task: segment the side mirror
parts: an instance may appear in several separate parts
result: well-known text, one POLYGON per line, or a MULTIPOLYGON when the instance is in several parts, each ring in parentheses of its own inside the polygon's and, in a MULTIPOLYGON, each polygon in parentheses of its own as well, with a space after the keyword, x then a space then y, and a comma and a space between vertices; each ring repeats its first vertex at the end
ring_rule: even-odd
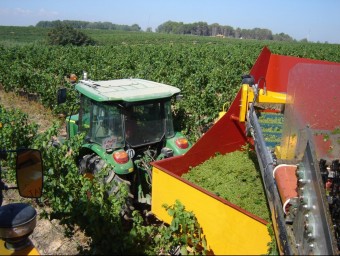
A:
POLYGON ((20 196, 28 198, 37 198, 41 197, 42 193, 43 185, 43 164, 40 150, 30 149, 26 149, 18 151, 17 155, 16 166, 16 175, 18 188, 20 196))
POLYGON ((58 105, 66 102, 67 91, 66 88, 61 88, 63 89, 59 89, 57 95, 57 101, 58 105))

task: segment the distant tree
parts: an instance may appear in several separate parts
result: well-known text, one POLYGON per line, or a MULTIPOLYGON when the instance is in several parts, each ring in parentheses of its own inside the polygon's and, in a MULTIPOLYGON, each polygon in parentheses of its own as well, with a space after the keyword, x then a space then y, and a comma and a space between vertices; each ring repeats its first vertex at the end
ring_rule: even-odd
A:
POLYGON ((242 29, 238 27, 237 29, 236 27, 235 34, 235 38, 241 38, 242 36, 241 31, 242 33, 242 29))
POLYGON ((210 30, 210 34, 211 36, 215 36, 217 35, 224 34, 221 31, 221 27, 218 23, 214 23, 209 26, 210 30))
POLYGON ((233 27, 229 26, 221 26, 221 30, 223 35, 226 37, 235 37, 235 31, 233 27))
POLYGON ((152 32, 152 27, 148 27, 146 30, 146 32, 152 32))
POLYGON ((195 22, 197 23, 193 23, 193 26, 195 30, 195 33, 193 33, 194 35, 205 36, 209 36, 209 31, 208 24, 205 22, 195 22))
POLYGON ((51 27, 59 26, 57 25, 63 22, 59 20, 54 20, 56 21, 39 21, 36 25, 36 27, 53 28, 51 27))
POLYGON ((52 45, 74 45, 78 46, 89 45, 94 45, 95 41, 85 34, 75 29, 69 25, 62 23, 58 23, 48 34, 48 42, 52 45))
POLYGON ((36 25, 36 27, 41 27, 45 28, 48 27, 48 21, 39 21, 36 25))
POLYGON ((179 22, 167 21, 160 25, 156 28, 156 32, 163 33, 174 33, 175 28, 177 23, 179 22))
POLYGON ((255 28, 253 29, 252 30, 252 38, 260 40, 272 40, 273 38, 273 36, 271 30, 267 29, 255 28))
POLYGON ((137 24, 133 24, 131 27, 131 31, 141 31, 141 27, 137 24))
POLYGON ((85 21, 71 20, 65 20, 61 22, 72 27, 76 29, 82 29, 87 27, 87 26, 90 22, 85 21))
POLYGON ((283 33, 281 33, 273 35, 273 40, 278 41, 293 41, 293 38, 288 35, 283 33))

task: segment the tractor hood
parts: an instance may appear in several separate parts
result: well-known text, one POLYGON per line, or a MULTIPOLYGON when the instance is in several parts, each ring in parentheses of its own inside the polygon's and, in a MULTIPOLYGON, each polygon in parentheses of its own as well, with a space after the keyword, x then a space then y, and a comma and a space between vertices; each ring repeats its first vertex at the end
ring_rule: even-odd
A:
POLYGON ((133 102, 157 99, 173 97, 172 96, 179 93, 180 89, 166 84, 140 79, 132 79, 122 79, 103 81, 81 80, 77 83, 75 87, 79 92, 96 101, 118 101, 133 102))

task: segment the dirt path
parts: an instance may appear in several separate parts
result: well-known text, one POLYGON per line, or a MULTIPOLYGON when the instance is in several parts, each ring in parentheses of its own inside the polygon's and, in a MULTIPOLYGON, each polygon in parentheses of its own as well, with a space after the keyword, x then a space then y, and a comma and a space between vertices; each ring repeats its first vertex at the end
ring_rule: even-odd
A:
MULTIPOLYGON (((38 250, 41 255, 74 255, 79 254, 78 246, 86 246, 88 240, 83 233, 78 230, 73 237, 65 237, 65 228, 60 224, 58 220, 53 220, 51 221, 45 218, 42 218, 42 214, 43 210, 32 200, 22 199, 16 190, 4 191, 4 200, 3 205, 13 202, 24 201, 31 203, 36 209, 38 214, 36 227, 32 235, 30 236, 31 240, 38 250)), ((39 125, 39 133, 50 127, 54 121, 59 119, 53 115, 50 110, 45 109, 42 105, 34 101, 30 101, 27 97, 18 96, 13 93, 6 93, 0 86, 0 105, 6 108, 14 108, 19 109, 23 112, 28 114, 29 119, 33 121, 39 125)))
POLYGON ((29 119, 33 121, 39 125, 39 132, 43 131, 52 125, 53 121, 58 120, 52 113, 50 110, 46 109, 40 104, 32 100, 29 100, 27 97, 15 95, 15 94, 10 92, 8 93, 4 92, 0 84, 0 104, 6 108, 15 108, 20 110, 25 113, 27 113, 30 118, 29 119))

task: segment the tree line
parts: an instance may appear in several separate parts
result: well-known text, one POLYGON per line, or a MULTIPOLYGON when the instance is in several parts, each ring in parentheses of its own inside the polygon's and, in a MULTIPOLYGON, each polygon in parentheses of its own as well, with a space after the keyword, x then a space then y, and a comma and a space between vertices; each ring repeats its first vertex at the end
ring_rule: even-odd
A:
MULTIPOLYGON (((284 33, 273 34, 271 30, 263 28, 244 29, 231 27, 231 26, 214 23, 210 25, 206 22, 182 23, 184 22, 167 21, 158 26, 155 30, 155 32, 161 33, 189 35, 206 36, 217 36, 231 38, 253 39, 264 40, 287 41, 295 41, 292 37, 284 33)), ((95 22, 72 20, 56 20, 54 21, 39 21, 36 25, 36 27, 49 28, 53 28, 61 24, 70 26, 76 29, 96 29, 111 30, 134 31, 142 31, 141 27, 137 24, 130 25, 124 25, 114 24, 110 22, 95 22)), ((151 32, 152 28, 147 28, 146 31, 151 32)))
POLYGON ((76 29, 94 29, 113 30, 134 31, 141 31, 141 27, 137 24, 134 24, 130 26, 128 25, 124 25, 114 24, 110 22, 90 22, 86 21, 70 20, 56 20, 54 21, 39 21, 36 25, 36 27, 47 28, 53 28, 58 26, 61 24, 70 26, 76 29))
POLYGON ((185 34, 203 36, 218 36, 232 38, 254 39, 263 40, 291 41, 294 41, 294 39, 288 35, 283 33, 277 34, 273 34, 271 30, 262 28, 244 29, 238 28, 234 29, 233 27, 226 25, 222 25, 215 23, 209 25, 205 22, 200 22, 190 23, 186 24, 182 22, 167 21, 157 27, 156 32, 162 33, 179 34, 185 34))

